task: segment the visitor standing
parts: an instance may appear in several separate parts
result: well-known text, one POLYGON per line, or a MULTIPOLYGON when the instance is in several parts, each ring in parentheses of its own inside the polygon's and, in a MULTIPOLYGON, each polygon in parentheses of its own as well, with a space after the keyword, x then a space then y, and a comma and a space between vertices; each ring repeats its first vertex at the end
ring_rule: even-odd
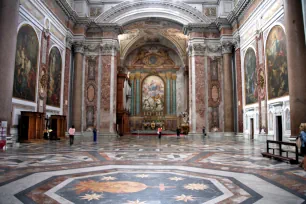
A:
POLYGON ((93 140, 96 144, 97 140, 97 130, 95 126, 93 129, 93 140))
POLYGON ((301 153, 304 157, 302 163, 301 161, 300 167, 304 168, 305 171, 306 169, 306 123, 301 123, 300 128, 301 146, 301 153))
POLYGON ((180 137, 180 128, 178 126, 176 132, 177 133, 177 137, 180 137))
POLYGON ((72 125, 70 129, 69 127, 69 132, 68 130, 70 142, 70 147, 72 145, 74 141, 74 137, 75 131, 74 125, 72 125))
POLYGON ((159 127, 158 130, 159 140, 161 138, 162 134, 162 127, 159 127))

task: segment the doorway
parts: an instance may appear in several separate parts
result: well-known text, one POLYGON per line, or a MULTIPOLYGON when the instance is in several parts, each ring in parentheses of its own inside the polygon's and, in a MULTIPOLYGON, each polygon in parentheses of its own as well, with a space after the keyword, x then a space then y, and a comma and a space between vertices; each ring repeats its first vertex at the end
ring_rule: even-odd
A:
POLYGON ((254 138, 254 120, 252 117, 250 120, 250 136, 253 141, 254 138))
POLYGON ((276 116, 276 137, 277 141, 282 141, 283 134, 282 121, 282 116, 276 116))

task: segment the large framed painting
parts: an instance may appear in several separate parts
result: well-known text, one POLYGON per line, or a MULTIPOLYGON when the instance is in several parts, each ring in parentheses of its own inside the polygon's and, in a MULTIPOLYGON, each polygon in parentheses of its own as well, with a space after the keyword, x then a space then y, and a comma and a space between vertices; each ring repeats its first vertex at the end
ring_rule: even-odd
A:
POLYGON ((283 28, 280 26, 274 26, 271 30, 268 36, 266 47, 267 68, 268 70, 268 98, 271 99, 288 95, 289 94, 288 75, 287 56, 286 41, 286 37, 283 28))
POLYGON ((256 94, 256 83, 257 79, 256 68, 256 58, 255 51, 251 48, 249 48, 246 53, 245 56, 244 62, 245 74, 245 100, 247 105, 250 104, 254 103, 258 101, 255 92, 256 94))
POLYGON ((34 102, 35 100, 36 82, 38 57, 39 49, 39 44, 37 36, 33 28, 29 24, 21 27, 18 33, 17 40, 16 54, 15 63, 14 78, 13 93, 13 97, 34 102))
POLYGON ((162 112, 164 109, 164 83, 162 79, 160 77, 156 76, 149 76, 143 81, 142 90, 142 107, 143 111, 158 112, 162 112))
POLYGON ((62 63, 60 51, 55 47, 53 47, 49 55, 49 73, 48 82, 47 101, 47 105, 58 107, 60 106, 60 102, 61 84, 61 71, 62 63))

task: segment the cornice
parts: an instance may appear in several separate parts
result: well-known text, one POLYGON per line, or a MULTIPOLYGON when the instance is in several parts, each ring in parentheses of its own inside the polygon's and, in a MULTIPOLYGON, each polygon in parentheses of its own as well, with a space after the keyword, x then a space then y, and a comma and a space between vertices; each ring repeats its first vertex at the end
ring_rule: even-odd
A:
POLYGON ((70 19, 74 22, 76 22, 78 18, 78 17, 77 13, 73 10, 66 0, 55 0, 64 12, 68 17, 70 19))
POLYGON ((183 27, 183 32, 185 35, 189 35, 191 31, 192 32, 217 32, 218 30, 218 29, 215 23, 208 24, 202 23, 189 23, 189 24, 183 27))
POLYGON ((106 23, 111 22, 119 16, 132 10, 136 10, 150 8, 159 8, 159 7, 163 8, 167 8, 168 10, 172 10, 173 12, 178 11, 184 16, 188 16, 190 21, 191 18, 193 22, 200 22, 211 23, 211 20, 206 16, 202 13, 189 5, 188 4, 176 1, 153 0, 136 0, 134 1, 125 1, 115 6, 111 9, 103 13, 94 20, 97 22, 106 23))
POLYGON ((227 18, 217 18, 215 21, 215 23, 219 30, 222 28, 230 28, 232 27, 230 23, 227 18))
POLYGON ((252 4, 254 0, 242 0, 238 2, 238 3, 232 12, 230 12, 229 16, 228 14, 227 20, 231 23, 233 23, 235 20, 236 19, 242 14, 243 14, 244 11, 247 10, 248 7, 252 4))

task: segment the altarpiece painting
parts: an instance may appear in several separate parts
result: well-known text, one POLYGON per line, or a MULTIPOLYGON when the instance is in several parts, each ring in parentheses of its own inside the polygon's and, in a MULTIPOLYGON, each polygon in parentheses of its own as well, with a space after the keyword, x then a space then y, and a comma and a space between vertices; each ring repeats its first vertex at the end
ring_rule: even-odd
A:
POLYGON ((162 79, 160 77, 156 76, 149 76, 143 81, 142 92, 142 107, 143 111, 158 112, 162 112, 164 109, 164 83, 162 79))
POLYGON ((61 82, 61 70, 62 64, 60 50, 59 52, 58 48, 54 47, 51 51, 49 57, 49 71, 48 84, 47 101, 47 105, 59 107, 60 105, 61 82))
POLYGON ((267 60, 268 76, 268 95, 269 99, 285 96, 289 94, 288 77, 287 53, 286 46, 286 37, 283 28, 280 26, 274 26, 270 32, 267 40, 266 51, 267 60))
POLYGON ((255 93, 256 91, 256 83, 257 79, 256 68, 256 56, 254 50, 251 48, 249 48, 246 53, 244 62, 245 72, 245 98, 246 104, 250 104, 254 103, 258 101, 255 93))
POLYGON ((26 26, 21 27, 18 33, 17 40, 17 45, 15 63, 14 78, 13 93, 13 97, 14 97, 30 101, 35 101, 36 80, 37 72, 37 62, 38 58, 39 46, 38 40, 35 32, 33 28, 28 25, 24 25, 26 26))

